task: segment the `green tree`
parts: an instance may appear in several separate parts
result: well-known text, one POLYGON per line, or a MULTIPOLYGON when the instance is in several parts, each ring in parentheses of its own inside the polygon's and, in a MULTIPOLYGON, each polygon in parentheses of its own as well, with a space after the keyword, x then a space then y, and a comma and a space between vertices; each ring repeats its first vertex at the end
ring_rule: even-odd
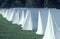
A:
POLYGON ((23 7, 23 5, 20 1, 16 1, 12 3, 11 6, 12 7, 23 7))
POLYGON ((44 7, 44 0, 26 0, 26 6, 29 7, 34 8, 38 8, 41 7, 39 8, 44 7))

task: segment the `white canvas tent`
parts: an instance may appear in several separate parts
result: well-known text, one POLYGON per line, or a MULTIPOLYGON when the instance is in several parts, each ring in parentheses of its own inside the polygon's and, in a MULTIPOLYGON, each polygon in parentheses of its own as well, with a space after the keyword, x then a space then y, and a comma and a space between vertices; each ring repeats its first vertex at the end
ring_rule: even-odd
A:
POLYGON ((12 9, 9 9, 8 12, 6 19, 9 21, 9 19, 11 15, 12 9))
POLYGON ((4 17, 6 9, 2 9, 1 15, 4 17))
POLYGON ((31 13, 28 9, 25 17, 25 20, 23 26, 23 30, 32 30, 32 24, 31 13))
POLYGON ((17 12, 15 14, 14 19, 12 23, 13 24, 19 24, 19 11, 17 9, 17 12))
MULTIPOLYGON (((20 24, 23 25, 24 21, 24 10, 22 10, 22 14, 20 19, 19 22, 19 26, 20 24)), ((22 27, 22 26, 21 25, 21 27, 22 27)))
POLYGON ((46 28, 45 33, 42 39, 55 39, 54 28, 52 18, 50 11, 49 9, 48 17, 47 24, 46 28))
POLYGON ((10 9, 6 9, 6 11, 4 17, 6 18, 8 14, 8 10, 10 9))
POLYGON ((24 27, 26 21, 28 16, 28 12, 29 14, 28 10, 27 10, 24 21, 23 25, 20 27, 24 27))
POLYGON ((10 16, 8 20, 11 21, 13 20, 13 16, 14 16, 15 9, 13 9, 10 16))
POLYGON ((51 10, 51 11, 53 18, 54 27, 55 39, 60 39, 60 9, 55 9, 57 10, 51 10))
POLYGON ((36 34, 43 35, 43 30, 42 25, 41 14, 39 10, 38 15, 38 25, 36 34))

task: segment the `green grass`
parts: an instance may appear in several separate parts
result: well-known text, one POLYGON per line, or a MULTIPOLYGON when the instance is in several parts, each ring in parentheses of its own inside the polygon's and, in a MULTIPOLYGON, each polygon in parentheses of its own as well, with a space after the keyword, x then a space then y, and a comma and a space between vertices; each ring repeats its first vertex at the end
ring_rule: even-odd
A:
POLYGON ((41 35, 37 35, 36 36, 35 31, 30 31, 20 30, 22 29, 19 25, 13 24, 11 24, 13 23, 8 21, 0 15, 0 39, 42 39, 43 36, 41 35))

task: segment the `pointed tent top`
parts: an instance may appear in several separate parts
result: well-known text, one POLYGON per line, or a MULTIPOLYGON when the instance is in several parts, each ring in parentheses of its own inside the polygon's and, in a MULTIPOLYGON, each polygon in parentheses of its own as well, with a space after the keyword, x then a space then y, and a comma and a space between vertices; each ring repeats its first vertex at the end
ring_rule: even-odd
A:
POLYGON ((50 15, 50 10, 49 8, 48 14, 50 15))
POLYGON ((40 10, 38 10, 38 13, 40 13, 40 10))
POLYGON ((28 9, 26 13, 31 13, 29 9, 28 9))
POLYGON ((50 11, 49 9, 48 13, 48 17, 47 24, 44 36, 42 39, 55 39, 54 30, 53 23, 50 11))
POLYGON ((24 10, 22 10, 22 13, 24 13, 24 10))
POLYGON ((41 14, 40 10, 39 9, 38 14, 41 18, 40 14, 41 14))
POLYGON ((48 15, 50 17, 51 17, 51 13, 49 8, 48 15))
POLYGON ((40 11, 38 11, 38 26, 36 34, 43 35, 43 33, 42 22, 41 18, 40 11))
POLYGON ((29 9, 26 11, 26 16, 24 17, 26 17, 31 13, 29 9))

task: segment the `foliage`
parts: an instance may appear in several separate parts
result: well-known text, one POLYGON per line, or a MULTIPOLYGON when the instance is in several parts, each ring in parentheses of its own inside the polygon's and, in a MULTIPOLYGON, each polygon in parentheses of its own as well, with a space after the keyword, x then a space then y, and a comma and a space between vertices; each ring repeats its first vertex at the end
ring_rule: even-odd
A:
POLYGON ((58 0, 0 0, 0 8, 5 8, 18 7, 22 7, 35 8, 42 8, 46 7, 51 8, 57 8, 55 7, 60 8, 60 1, 58 0))

